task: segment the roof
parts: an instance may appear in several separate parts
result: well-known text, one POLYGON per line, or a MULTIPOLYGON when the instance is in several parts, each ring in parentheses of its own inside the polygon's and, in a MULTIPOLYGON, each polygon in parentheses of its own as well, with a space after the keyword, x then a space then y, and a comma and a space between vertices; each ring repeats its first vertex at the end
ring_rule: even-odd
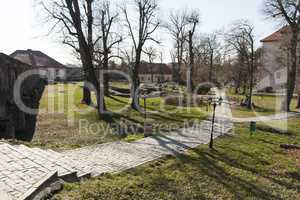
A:
POLYGON ((30 69, 31 68, 30 66, 8 56, 6 54, 0 53, 0 91, 4 91, 6 92, 10 90, 12 91, 16 78, 17 80, 17 75, 20 74, 25 71, 30 69))
POLYGON ((285 26, 283 27, 277 31, 273 33, 260 41, 263 42, 272 42, 279 41, 281 39, 282 35, 282 33, 287 32, 291 29, 290 28, 289 26, 285 26))
POLYGON ((10 56, 22 62, 30 65, 34 67, 43 68, 65 68, 65 66, 54 59, 52 58, 40 51, 36 51, 28 49, 29 50, 18 50, 11 54, 10 56))
POLYGON ((171 67, 166 64, 156 63, 141 63, 139 70, 139 74, 170 74, 170 75, 172 74, 172 70, 171 67))

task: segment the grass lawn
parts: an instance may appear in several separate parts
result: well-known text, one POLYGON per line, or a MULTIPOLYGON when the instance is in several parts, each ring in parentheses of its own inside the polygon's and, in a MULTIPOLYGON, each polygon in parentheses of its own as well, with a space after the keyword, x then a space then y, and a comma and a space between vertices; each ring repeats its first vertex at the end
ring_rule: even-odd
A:
MULTIPOLYGON (((53 85, 47 87, 42 99, 40 107, 40 113, 38 117, 38 123, 36 133, 32 142, 27 145, 53 149, 58 150, 62 150, 76 148, 89 145, 103 143, 123 139, 127 141, 138 139, 143 137, 141 133, 145 121, 144 114, 133 110, 128 107, 119 112, 118 110, 129 104, 129 99, 115 96, 105 98, 107 109, 113 112, 110 118, 99 119, 97 111, 84 105, 80 104, 82 93, 81 84, 59 84, 53 85), (138 129, 133 130, 131 135, 125 138, 116 135, 114 129, 116 123, 122 123, 128 125, 134 124, 138 129), (80 128, 80 120, 86 120, 85 125, 88 123, 90 127, 80 128), (68 98, 68 93, 71 93, 72 98, 68 98), (81 112, 86 109, 90 110, 85 113, 81 112)), ((163 104, 164 98, 147 99, 147 110, 155 113, 147 115, 147 122, 157 126, 162 125, 175 125, 183 126, 185 121, 198 120, 204 119, 207 115, 204 107, 200 108, 178 108, 163 104), (164 110, 159 106, 164 105, 164 110)), ((143 105, 142 99, 140 104, 143 105)), ((120 82, 115 85, 120 85, 120 82)))
MULTIPOLYGON (((276 113, 280 112, 280 108, 282 100, 283 97, 274 96, 258 95, 254 95, 253 98, 253 103, 259 108, 255 108, 252 110, 247 109, 247 108, 236 105, 231 106, 232 110, 233 117, 245 118, 249 117, 262 116, 272 115, 276 113)), ((228 96, 237 100, 240 102, 246 97, 243 95, 228 94, 228 96)), ((297 109, 295 109, 296 105, 296 99, 295 97, 292 101, 292 106, 291 104, 292 111, 297 111, 297 109)))
MULTIPOLYGON (((131 199, 141 200, 156 199, 176 200, 205 199, 225 200, 234 199, 252 200, 256 199, 271 200, 293 200, 300 199, 300 174, 299 151, 287 151, 280 148, 279 145, 285 143, 295 143, 300 144, 300 118, 289 119, 289 130, 292 135, 281 135, 259 130, 252 136, 249 135, 247 126, 241 124, 235 126, 235 134, 231 136, 227 136, 216 140, 214 150, 210 150, 207 145, 203 145, 191 151, 184 155, 179 155, 175 157, 169 156, 128 171, 117 174, 108 174, 101 177, 74 184, 66 184, 64 190, 52 199, 59 200, 98 200, 102 199, 115 200, 120 199, 124 200, 131 199)), ((257 126, 263 126, 262 123, 257 126)))

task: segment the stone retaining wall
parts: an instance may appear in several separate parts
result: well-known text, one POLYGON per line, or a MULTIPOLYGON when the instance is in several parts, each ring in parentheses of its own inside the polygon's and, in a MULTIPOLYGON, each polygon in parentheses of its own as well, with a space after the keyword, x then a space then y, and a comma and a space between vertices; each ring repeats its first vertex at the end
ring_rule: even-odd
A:
MULTIPOLYGON (((0 138, 9 139, 14 138, 27 141, 32 139, 35 129, 37 113, 33 114, 28 114, 23 112, 16 104, 16 102, 13 96, 14 86, 18 77, 23 73, 34 68, 31 66, 18 61, 4 54, 0 54, 0 138)), ((46 81, 38 75, 32 75, 23 81, 20 88, 21 94, 21 99, 28 108, 38 109, 40 100, 43 93, 45 87, 46 81)))

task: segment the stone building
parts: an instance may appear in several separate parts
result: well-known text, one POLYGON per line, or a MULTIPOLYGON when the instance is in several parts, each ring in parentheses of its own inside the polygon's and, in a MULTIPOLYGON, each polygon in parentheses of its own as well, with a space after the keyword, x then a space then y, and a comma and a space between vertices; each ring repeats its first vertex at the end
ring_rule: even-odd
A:
POLYGON ((67 67, 40 51, 37 51, 29 49, 27 50, 18 50, 13 53, 10 55, 11 57, 29 65, 30 65, 35 68, 38 68, 40 71, 45 73, 48 79, 48 82, 52 82, 65 80, 67 71, 67 67))
POLYGON ((43 93, 46 83, 45 79, 40 78, 38 68, 36 68, 36 74, 31 75, 26 77, 20 84, 19 91, 15 89, 16 83, 21 74, 30 70, 35 69, 31 66, 10 57, 4 54, 0 54, 0 138, 9 139, 15 138, 20 140, 24 140, 28 141, 32 139, 35 129, 37 116, 37 112, 33 113, 26 112, 23 108, 38 109, 39 107, 39 102, 43 93), (22 102, 24 106, 20 106, 20 102, 22 102))
POLYGON ((139 74, 139 80, 142 82, 150 82, 154 83, 167 82, 172 81, 172 67, 166 64, 154 63, 143 63, 140 65, 139 74))

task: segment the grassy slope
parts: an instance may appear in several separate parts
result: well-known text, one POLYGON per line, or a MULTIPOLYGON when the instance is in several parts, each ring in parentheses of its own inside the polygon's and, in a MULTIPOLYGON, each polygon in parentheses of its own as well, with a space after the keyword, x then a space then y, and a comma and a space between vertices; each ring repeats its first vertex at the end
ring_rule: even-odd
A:
MULTIPOLYGON (((259 108, 254 109, 253 111, 246 109, 248 108, 237 106, 232 106, 232 112, 234 117, 239 117, 243 118, 246 117, 265 116, 274 114, 278 112, 280 112, 280 108, 282 99, 282 97, 269 96, 261 95, 257 95, 253 96, 253 101, 255 105, 259 107, 259 108)), ((240 102, 246 97, 242 95, 229 94, 229 96, 240 100, 238 101, 240 102)), ((293 111, 298 111, 295 109, 296 105, 296 98, 294 98, 292 102, 291 109, 292 107, 293 111)))
MULTIPOLYGON (((48 112, 41 111, 39 117, 37 130, 33 141, 27 145, 34 146, 38 146, 60 150, 65 149, 75 148, 88 145, 108 142, 118 140, 123 138, 114 135, 110 123, 119 123, 121 119, 126 119, 126 124, 133 123, 143 126, 144 120, 143 114, 128 108, 119 113, 115 113, 109 118, 99 120, 96 109, 93 109, 85 114, 81 114, 78 110, 86 109, 86 106, 80 104, 81 96, 81 90, 78 84, 71 84, 61 85, 57 85, 48 87, 41 101, 40 108, 44 109, 48 112), (90 124, 94 124, 89 131, 86 129, 79 129, 79 119, 86 119, 90 124), (71 116, 74 116, 74 124, 69 127, 67 123, 71 116), (67 99, 67 92, 73 91, 74 89, 74 98, 67 99), (53 99, 54 111, 50 112, 49 105, 51 105, 51 99, 53 99), (74 106, 70 108, 71 102, 74 101, 74 106), (101 131, 96 132, 90 130, 97 130, 101 128, 101 131), (59 107, 62 107, 61 111, 59 113, 59 107), (50 92, 52 88, 54 91, 50 92)), ((148 115, 148 119, 147 122, 157 125, 161 124, 166 125, 174 123, 182 126, 185 120, 203 119, 207 116, 203 108, 191 108, 190 112, 184 108, 176 111, 176 107, 172 106, 165 106, 165 110, 160 109, 160 104, 163 100, 159 97, 154 99, 148 99, 147 104, 148 110, 155 111, 158 113, 148 115)), ((129 100, 127 98, 115 97, 110 98, 106 98, 106 106, 111 111, 116 111, 128 104, 129 100)), ((135 139, 142 138, 141 134, 137 134, 124 139, 130 141, 135 139)))
POLYGON ((300 171, 296 164, 296 158, 284 150, 280 149, 279 145, 283 143, 300 143, 300 119, 289 119, 289 130, 292 136, 272 134, 272 133, 259 131, 253 136, 249 135, 248 128, 243 125, 237 125, 235 129, 235 135, 222 138, 217 140, 215 144, 215 150, 211 150, 205 145, 189 152, 185 155, 179 155, 176 157, 167 157, 123 173, 111 175, 105 175, 96 179, 85 181, 79 184, 68 184, 62 192, 53 199, 63 200, 92 200, 109 199, 113 200, 122 199, 135 199, 139 200, 146 199, 176 199, 180 200, 189 199, 238 199, 249 200, 247 199, 291 200, 300 199, 300 171))

